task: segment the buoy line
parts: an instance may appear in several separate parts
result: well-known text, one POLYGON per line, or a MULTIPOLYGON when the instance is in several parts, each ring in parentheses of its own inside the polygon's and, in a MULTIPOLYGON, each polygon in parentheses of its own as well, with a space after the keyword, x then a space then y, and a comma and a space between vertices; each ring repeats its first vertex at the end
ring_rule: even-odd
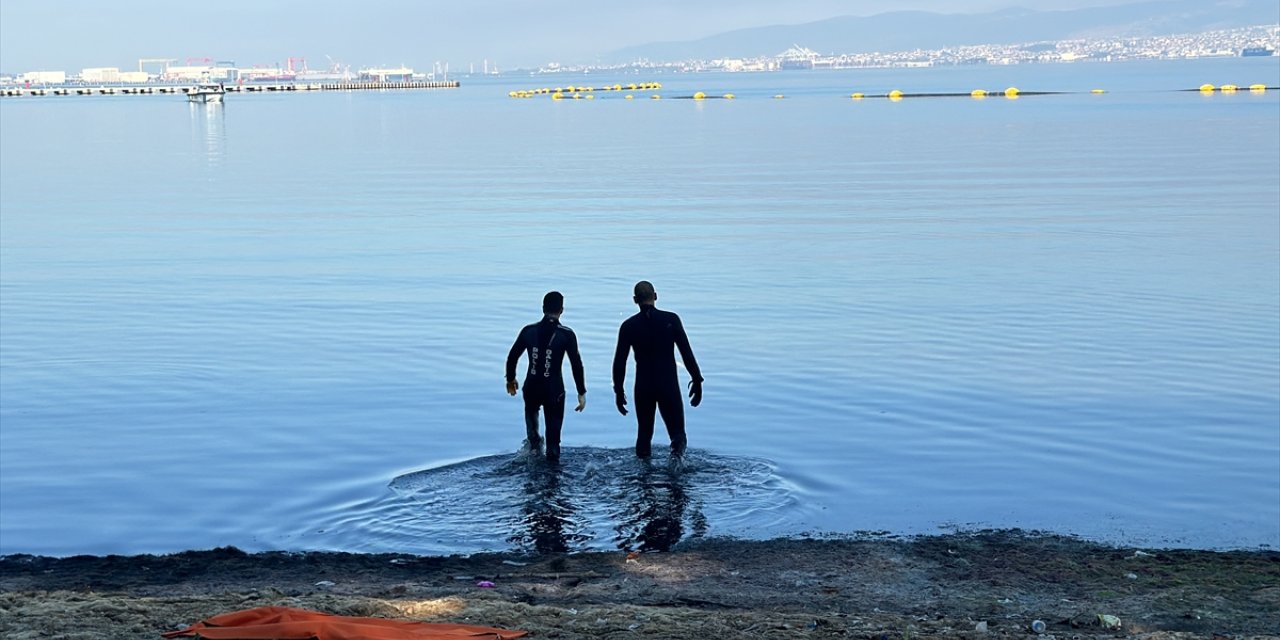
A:
MULTIPOLYGON (((896 89, 878 94, 855 92, 849 94, 849 99, 858 100, 881 98, 896 101, 907 99, 968 97, 977 100, 1002 96, 1009 99, 1025 97, 1080 94, 1087 93, 1097 95, 1110 93, 1107 89, 1096 88, 1085 91, 1061 91, 1039 90, 1024 91, 1015 86, 1000 90, 976 89, 968 92, 954 92, 948 91, 911 93, 896 89)), ((657 91, 663 87, 659 82, 606 85, 600 88, 573 86, 512 91, 507 94, 513 98, 530 98, 540 95, 549 95, 552 100, 576 99, 594 100, 596 91, 606 92, 657 91)), ((1245 86, 1230 84, 1219 85, 1205 84, 1197 88, 1172 90, 1180 92, 1197 92, 1202 94, 1247 92, 1257 94, 1278 90, 1280 87, 1258 83, 1245 86)), ((698 101, 716 99, 732 100, 737 98, 736 94, 712 95, 699 91, 689 95, 669 96, 668 99, 698 101)), ((786 99, 787 95, 779 93, 770 97, 776 100, 786 99)), ((665 96, 655 93, 648 97, 657 101, 665 96)), ((631 92, 622 97, 628 100, 635 99, 631 92)))

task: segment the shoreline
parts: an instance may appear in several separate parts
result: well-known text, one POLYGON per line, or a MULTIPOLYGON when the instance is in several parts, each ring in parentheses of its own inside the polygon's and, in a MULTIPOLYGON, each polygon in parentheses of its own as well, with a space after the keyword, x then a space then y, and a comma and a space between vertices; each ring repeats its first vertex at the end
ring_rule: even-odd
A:
POLYGON ((439 556, 329 552, 245 552, 228 547, 163 555, 43 557, 19 554, 0 557, 0 634, 7 638, 152 638, 218 614, 260 606, 288 606, 339 614, 475 624, 529 631, 532 638, 673 638, 718 637, 783 638, 1037 637, 1030 627, 1038 619, 1047 626, 1040 638, 1276 638, 1280 632, 1280 550, 1129 549, 1062 536, 1004 530, 892 539, 779 539, 764 541, 705 539, 677 545, 671 552, 634 553, 593 551, 532 556, 510 553, 439 556), (1106 628, 1100 614, 1120 619, 1119 628, 1106 628))

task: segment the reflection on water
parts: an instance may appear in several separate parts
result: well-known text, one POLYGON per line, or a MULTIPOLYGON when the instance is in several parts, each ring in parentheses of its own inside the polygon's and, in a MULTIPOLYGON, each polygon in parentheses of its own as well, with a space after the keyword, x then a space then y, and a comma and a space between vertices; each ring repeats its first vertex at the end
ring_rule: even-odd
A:
POLYGON ((695 471, 689 465, 669 465, 655 464, 648 460, 636 460, 639 470, 623 478, 618 502, 621 508, 616 517, 617 547, 629 551, 668 551, 684 537, 697 538, 707 534, 708 523, 700 501, 691 501, 686 475, 695 471), (686 537, 686 520, 690 526, 686 537))
POLYGON ((513 454, 489 456, 403 475, 390 482, 391 495, 362 504, 334 509, 329 522, 320 523, 302 537, 307 548, 336 548, 375 551, 426 552, 494 550, 494 540, 506 542, 506 549, 540 554, 587 550, 667 551, 681 541, 709 535, 730 535, 795 520, 801 509, 791 486, 778 477, 769 463, 753 458, 714 455, 691 449, 682 467, 636 459, 630 448, 612 449, 566 447, 561 465, 551 466, 540 456, 513 454))
POLYGON ((524 459, 524 483, 522 489, 525 496, 519 516, 515 520, 513 534, 507 539, 517 549, 528 550, 541 554, 567 552, 589 540, 589 536, 582 533, 582 522, 577 519, 578 508, 562 483, 563 469, 557 465, 548 465, 543 459, 527 455, 524 459))
POLYGON ((203 150, 202 154, 211 168, 217 166, 222 161, 226 141, 225 120, 225 112, 221 103, 201 103, 189 102, 193 138, 197 139, 197 147, 203 150))
MULTIPOLYGON (((607 521, 614 531, 613 542, 617 548, 628 551, 668 551, 682 539, 703 537, 708 531, 708 523, 699 500, 690 500, 689 476, 697 474, 698 466, 689 464, 671 465, 636 459, 611 465, 609 484, 615 489, 599 507, 608 512, 607 521)), ((593 485, 590 477, 601 477, 599 473, 578 477, 559 465, 549 465, 541 456, 518 456, 512 462, 497 469, 496 474, 523 473, 524 482, 521 489, 523 496, 518 516, 511 520, 513 531, 508 540, 514 548, 541 554, 566 552, 588 545, 594 537, 587 531, 592 525, 583 512, 583 489, 593 485)))

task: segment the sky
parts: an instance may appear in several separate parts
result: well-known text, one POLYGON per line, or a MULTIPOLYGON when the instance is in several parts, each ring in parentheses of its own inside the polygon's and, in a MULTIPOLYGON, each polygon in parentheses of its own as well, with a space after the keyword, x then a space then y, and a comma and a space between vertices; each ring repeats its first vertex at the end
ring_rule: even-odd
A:
POLYGON ((1017 6, 1046 10, 1129 4, 1137 0, 643 0, 477 0, 442 2, 434 0, 220 0, 213 2, 142 0, 0 0, 0 70, 8 74, 50 69, 78 73, 82 68, 107 67, 137 70, 139 58, 167 58, 179 61, 230 60, 242 67, 284 65, 288 57, 304 58, 311 69, 324 69, 335 63, 356 70, 363 67, 404 65, 429 72, 435 63, 449 63, 451 72, 480 71, 486 60, 497 69, 591 62, 596 55, 629 46, 654 42, 692 40, 740 28, 810 22, 837 16, 864 16, 899 10, 919 10, 946 13, 982 12, 1017 6))

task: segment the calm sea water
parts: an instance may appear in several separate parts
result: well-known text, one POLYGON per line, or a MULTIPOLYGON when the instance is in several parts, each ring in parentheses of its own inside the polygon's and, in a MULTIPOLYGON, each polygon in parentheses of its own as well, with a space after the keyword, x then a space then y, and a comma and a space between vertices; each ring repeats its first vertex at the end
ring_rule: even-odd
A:
POLYGON ((836 72, 464 79, 460 90, 232 95, 222 107, 193 106, 174 96, 4 98, 0 112, 0 552, 54 554, 163 552, 215 546, 436 553, 500 549, 662 548, 687 537, 933 532, 990 527, 1039 529, 1129 545, 1213 547, 1280 546, 1280 91, 1208 95, 1175 91, 1210 84, 1280 84, 1280 60, 1273 59, 836 72), (687 413, 693 457, 683 472, 632 460, 633 421, 613 411, 608 370, 618 323, 633 311, 629 288, 639 278, 654 281, 663 307, 682 314, 706 378, 704 405, 687 413), (543 292, 566 293, 564 322, 578 331, 587 370, 588 410, 567 417, 565 469, 557 474, 513 453, 523 437, 519 401, 503 393, 503 358, 520 325, 537 320, 543 292), (510 100, 512 89, 661 81, 664 99, 510 100), (1051 96, 851 101, 850 92, 1003 90, 1074 92, 1051 96), (738 100, 675 100, 699 90, 738 100))

